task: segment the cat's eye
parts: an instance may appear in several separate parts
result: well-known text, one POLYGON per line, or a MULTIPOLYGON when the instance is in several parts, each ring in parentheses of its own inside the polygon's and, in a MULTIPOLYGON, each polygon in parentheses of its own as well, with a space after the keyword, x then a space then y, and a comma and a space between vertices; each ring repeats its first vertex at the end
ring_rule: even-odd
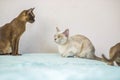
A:
POLYGON ((59 38, 62 36, 58 35, 58 39, 59 38))

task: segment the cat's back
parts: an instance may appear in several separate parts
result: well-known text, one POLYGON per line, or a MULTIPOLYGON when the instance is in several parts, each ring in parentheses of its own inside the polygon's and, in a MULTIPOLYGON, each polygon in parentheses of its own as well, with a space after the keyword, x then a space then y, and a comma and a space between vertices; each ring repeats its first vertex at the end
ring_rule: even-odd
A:
POLYGON ((110 52, 115 51, 113 52, 120 51, 120 43, 117 43, 117 44, 110 48, 110 52))
POLYGON ((1 27, 0 28, 0 34, 1 38, 2 36, 6 37, 4 36, 10 35, 11 26, 10 28, 11 25, 12 24, 8 23, 6 24, 1 27))
POLYGON ((11 23, 10 25, 10 23, 6 23, 6 24, 0 27, 0 30, 5 30, 9 28, 10 28, 11 23))
POLYGON ((118 46, 116 47, 120 48, 120 43, 118 43, 114 46, 118 46))
POLYGON ((74 35, 70 37, 72 39, 70 40, 77 41, 83 41, 87 40, 90 41, 88 38, 83 35, 77 34, 78 35, 74 35))
POLYGON ((71 36, 71 38, 70 42, 73 44, 75 44, 79 45, 77 44, 82 45, 80 44, 84 45, 84 48, 86 45, 86 49, 88 47, 94 48, 93 44, 92 43, 86 36, 78 34, 78 35, 71 36))

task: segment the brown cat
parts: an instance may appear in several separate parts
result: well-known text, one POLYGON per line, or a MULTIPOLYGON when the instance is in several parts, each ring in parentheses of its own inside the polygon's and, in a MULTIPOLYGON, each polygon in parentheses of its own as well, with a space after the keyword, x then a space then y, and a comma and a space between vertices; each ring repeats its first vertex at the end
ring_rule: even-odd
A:
POLYGON ((35 16, 33 12, 34 8, 31 8, 27 10, 24 10, 14 19, 9 23, 5 24, 4 26, 0 27, 0 54, 7 54, 11 53, 13 55, 21 55, 19 54, 18 53, 19 41, 21 36, 25 30, 26 28, 26 24, 27 22, 32 23, 35 21, 35 16))
POLYGON ((116 45, 110 48, 110 50, 109 55, 110 59, 107 59, 102 53, 102 56, 105 62, 106 62, 110 65, 114 65, 114 60, 119 67, 120 65, 120 43, 117 43, 116 45))

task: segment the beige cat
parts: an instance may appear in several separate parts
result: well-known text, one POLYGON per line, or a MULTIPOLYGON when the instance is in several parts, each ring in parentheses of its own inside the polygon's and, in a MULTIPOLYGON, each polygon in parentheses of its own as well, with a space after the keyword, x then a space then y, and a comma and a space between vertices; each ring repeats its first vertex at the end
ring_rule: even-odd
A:
POLYGON ((110 65, 114 65, 114 60, 119 67, 120 65, 120 43, 117 43, 117 44, 110 48, 110 50, 109 55, 110 59, 107 59, 103 54, 102 56, 105 61, 106 62, 110 65))
POLYGON ((57 32, 54 37, 54 41, 58 44, 58 48, 59 52, 61 55, 61 56, 66 57, 72 56, 77 57, 91 59, 100 60, 102 59, 96 56, 95 55, 95 49, 93 45, 90 40, 86 37, 82 35, 76 35, 69 37, 69 29, 67 29, 63 32, 59 32, 61 31, 57 28, 56 27, 57 31, 57 32))

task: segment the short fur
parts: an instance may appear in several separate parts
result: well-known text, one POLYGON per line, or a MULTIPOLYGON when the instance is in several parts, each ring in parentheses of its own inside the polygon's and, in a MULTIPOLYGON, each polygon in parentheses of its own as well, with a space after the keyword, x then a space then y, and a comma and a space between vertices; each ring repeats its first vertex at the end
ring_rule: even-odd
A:
POLYGON ((120 65, 120 43, 117 43, 117 44, 110 48, 109 55, 110 59, 107 59, 102 53, 102 56, 105 62, 106 62, 110 65, 114 65, 114 60, 119 67, 120 65))
POLYGON ((35 15, 33 13, 34 8, 30 8, 32 9, 24 10, 15 18, 9 23, 5 24, 4 26, 0 27, 0 54, 7 54, 11 53, 13 55, 19 55, 18 51, 19 43, 20 38, 24 31, 25 31, 26 27, 26 23, 28 22, 33 23, 35 21, 34 17, 35 19, 35 15))
POLYGON ((59 52, 61 55, 61 56, 65 57, 74 56, 82 58, 93 59, 97 60, 101 60, 102 59, 96 56, 95 55, 95 49, 93 45, 90 40, 86 37, 82 35, 76 35, 69 37, 69 29, 67 29, 63 32, 59 32, 61 31, 57 28, 56 27, 57 31, 57 32, 54 37, 55 42, 58 44, 58 48, 59 52))

